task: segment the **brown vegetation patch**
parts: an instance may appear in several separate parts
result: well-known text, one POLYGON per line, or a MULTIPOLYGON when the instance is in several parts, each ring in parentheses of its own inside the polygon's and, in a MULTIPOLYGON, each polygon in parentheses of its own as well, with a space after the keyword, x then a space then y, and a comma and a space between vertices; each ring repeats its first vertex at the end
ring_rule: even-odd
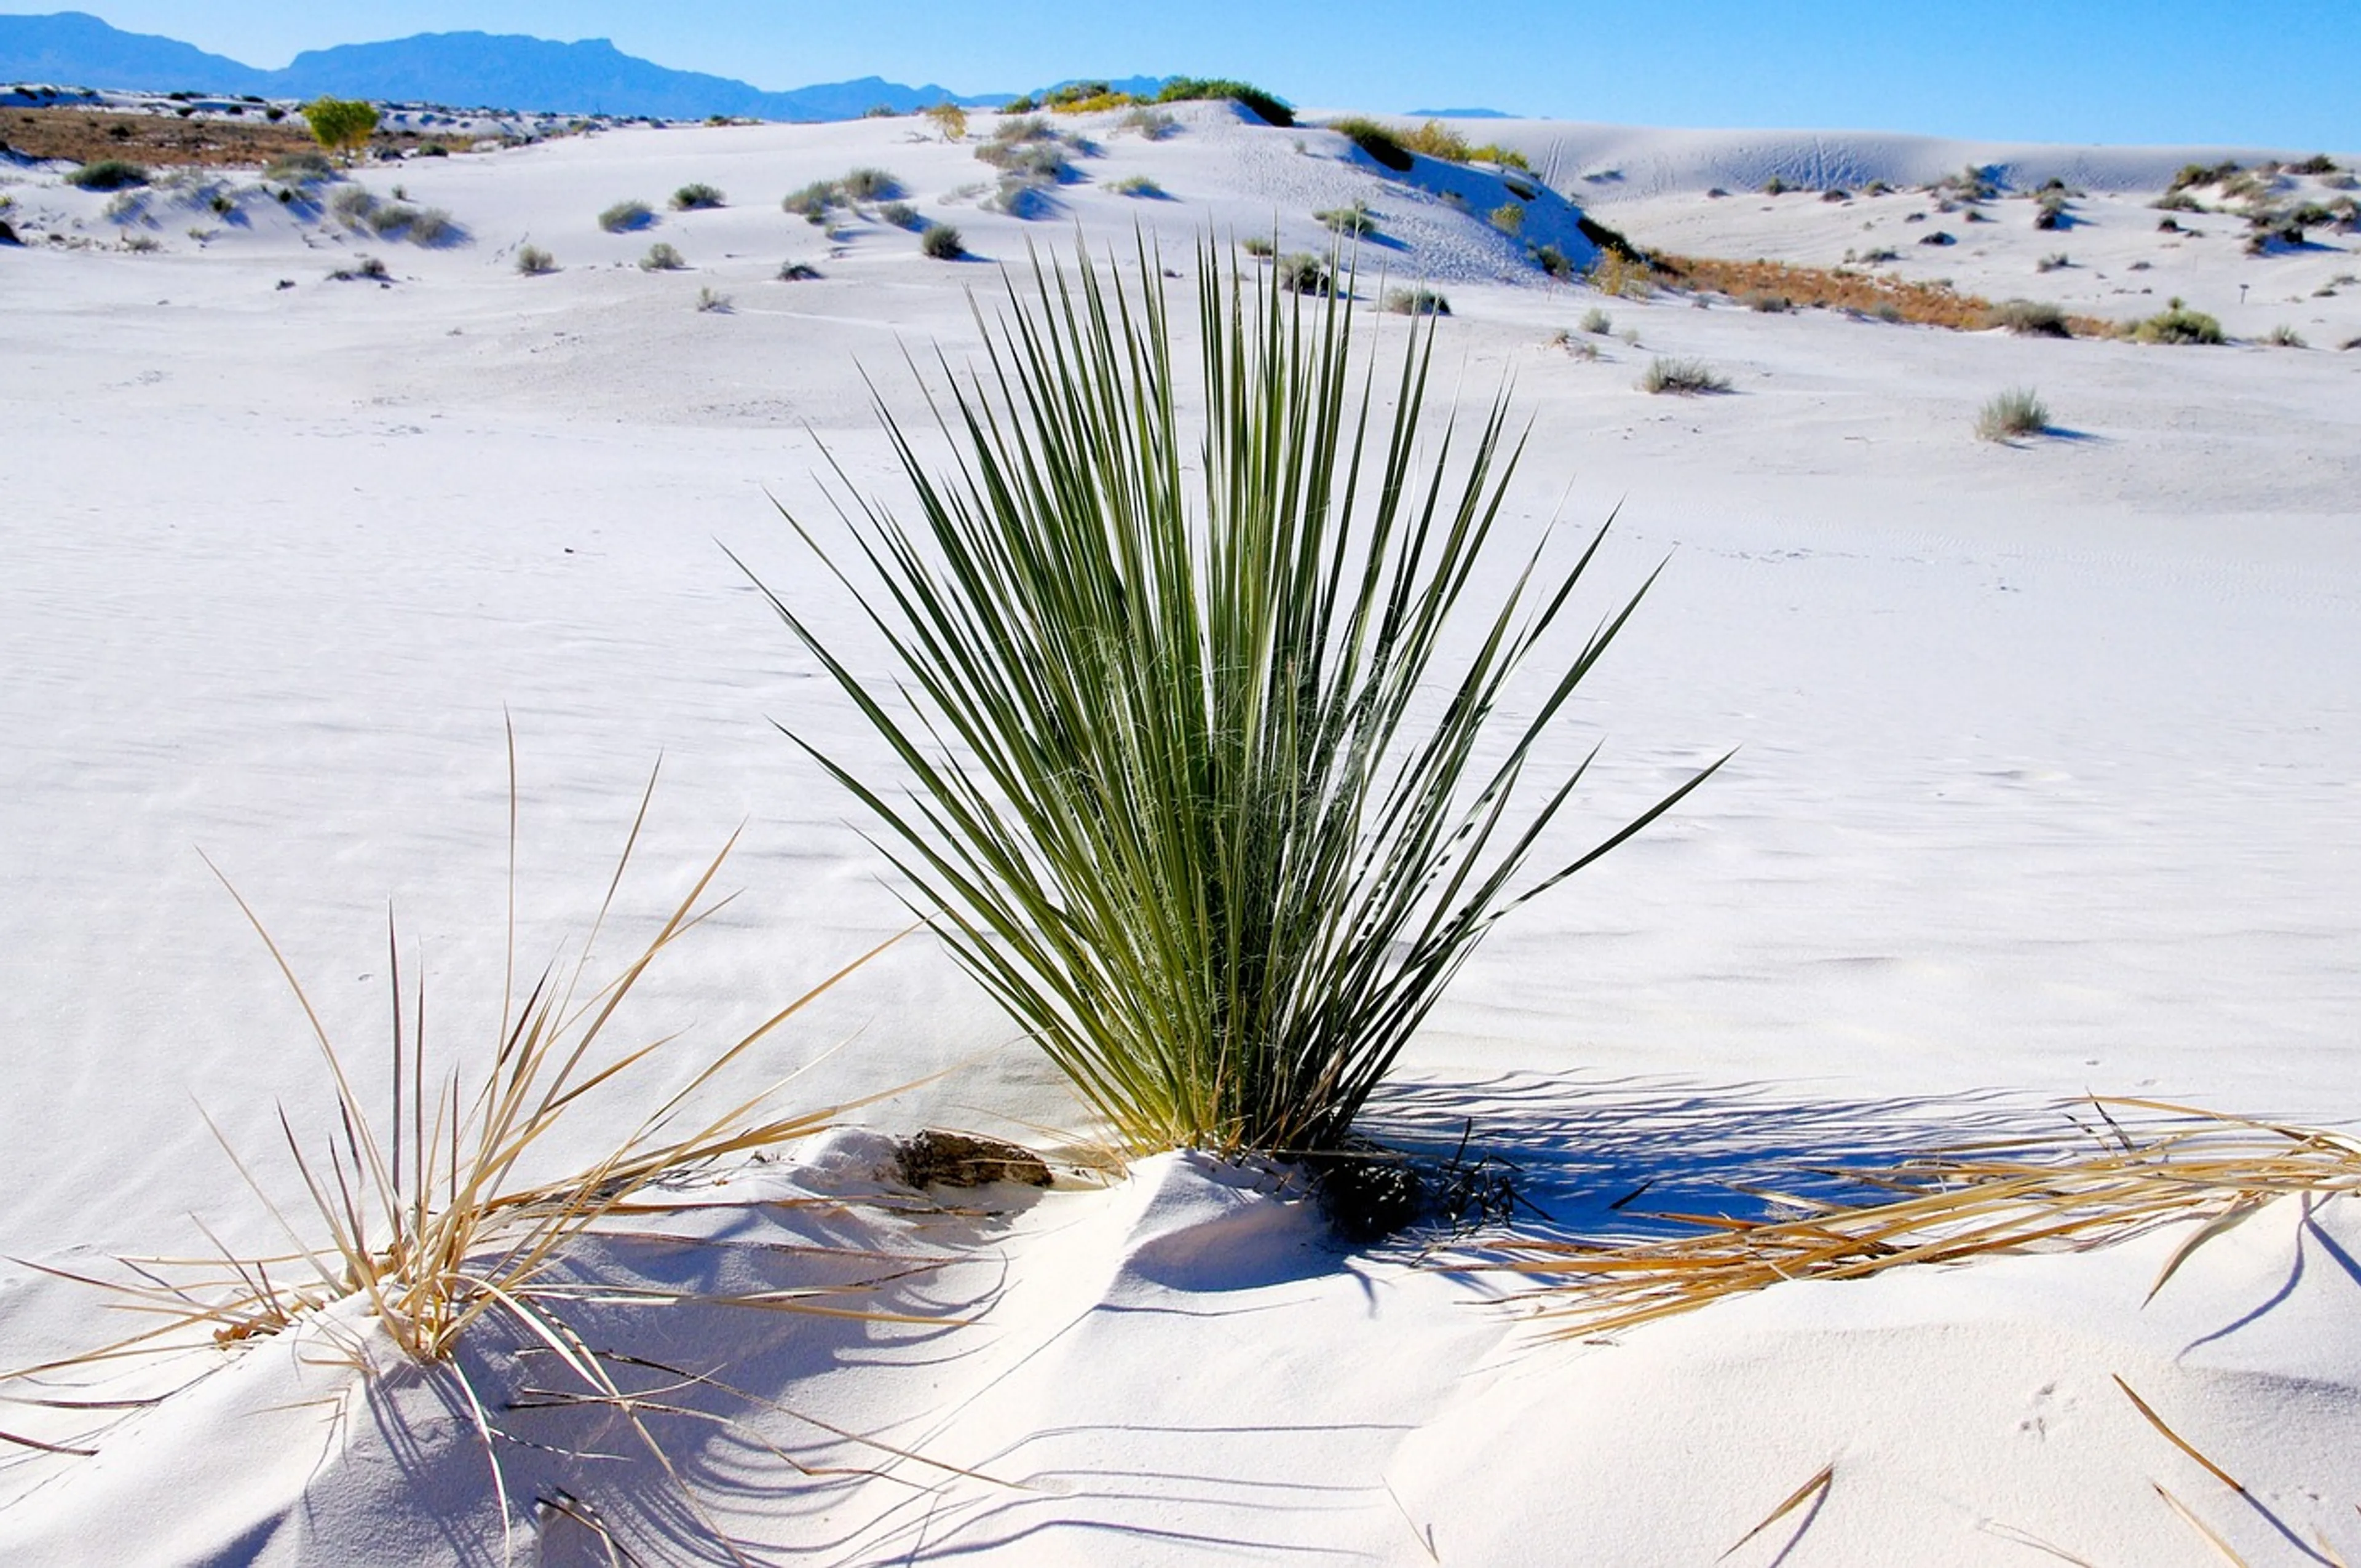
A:
MULTIPOLYGON (((112 158, 157 166, 258 166, 292 152, 319 149, 300 115, 271 124, 259 115, 237 119, 211 115, 181 116, 115 109, 57 107, 0 111, 0 143, 33 159, 87 162, 112 158)), ((372 147, 408 147, 421 140, 416 132, 403 131, 372 137, 372 147)))
MULTIPOLYGON (((1792 307, 1849 310, 1887 320, 1973 331, 1992 325, 1993 302, 1938 283, 1915 281, 1844 268, 1819 268, 1763 260, 1739 261, 1659 255, 1653 258, 1660 277, 1681 287, 1742 299, 1763 297, 1785 299, 1792 307)), ((2066 319, 2075 335, 2111 335, 2115 330, 2114 323, 2094 317, 2070 316, 2066 319)))

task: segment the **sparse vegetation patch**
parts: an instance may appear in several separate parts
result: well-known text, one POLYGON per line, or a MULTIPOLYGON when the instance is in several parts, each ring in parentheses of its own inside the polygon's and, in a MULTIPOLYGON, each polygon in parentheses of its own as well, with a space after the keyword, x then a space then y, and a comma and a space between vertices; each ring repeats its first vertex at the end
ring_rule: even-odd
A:
POLYGON ((609 233, 632 232, 648 226, 654 222, 654 214, 647 203, 637 200, 628 200, 617 203, 601 212, 598 220, 600 229, 609 233))
POLYGON ((692 182, 677 189, 671 198, 671 205, 677 211, 708 210, 722 207, 726 203, 724 192, 708 183, 692 182))
POLYGON ((1388 291, 1383 301, 1383 308, 1389 313, 1409 315, 1449 315, 1451 312, 1447 299, 1439 292, 1424 287, 1398 288, 1388 291))
POLYGON ((1658 356, 1653 360, 1642 378, 1641 389, 1653 395, 1671 394, 1681 395, 1716 394, 1728 391, 1731 386, 1728 378, 1702 360, 1658 356))
POLYGON ((2003 442, 2039 433, 2048 427, 2049 412, 2036 392, 2029 389, 2015 389, 1997 395, 1982 405, 1974 428, 1981 440, 2003 442))

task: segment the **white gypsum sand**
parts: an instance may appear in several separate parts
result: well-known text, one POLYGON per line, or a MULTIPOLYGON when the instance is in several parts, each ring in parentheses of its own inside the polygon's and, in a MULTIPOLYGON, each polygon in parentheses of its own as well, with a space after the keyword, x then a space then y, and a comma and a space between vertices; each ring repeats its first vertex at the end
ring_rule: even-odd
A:
MULTIPOLYGON (((1636 1209, 1701 1206, 1717 1184, 2064 1123, 2048 1102, 2096 1091, 2332 1124, 2350 1116, 2361 1020, 2361 240, 2316 227, 2304 248, 2248 257, 2235 211, 2174 214, 2148 206, 2181 164, 2266 156, 2244 149, 1995 148, 1835 134, 1750 136, 1487 123, 1576 203, 1645 247, 1817 266, 1886 246, 1916 280, 2128 320, 2184 298, 2237 341, 2209 349, 1954 332, 1550 282, 1486 217, 1499 178, 1480 170, 1389 178, 1318 129, 1274 130, 1183 105, 1179 134, 1153 142, 1098 116, 1080 179, 994 211, 995 170, 920 122, 619 130, 447 159, 364 166, 345 185, 449 213, 465 237, 441 245, 379 236, 228 181, 234 217, 192 190, 156 189, 111 218, 42 169, 0 169, 26 241, 0 253, 0 424, 7 449, 0 840, 1 1254, 77 1273, 119 1255, 283 1248, 192 1099, 274 1192, 297 1196, 276 1118, 332 1131, 331 1091, 300 1012, 198 847, 268 925, 362 1075, 382 1074, 387 901, 428 970, 429 1035, 458 1050, 497 1024, 504 965, 508 714, 521 774, 519 968, 535 973, 577 927, 659 751, 665 760, 612 951, 643 944, 715 846, 745 822, 727 880, 745 890, 651 972, 633 1002, 647 1034, 731 1039, 907 921, 851 806, 765 720, 776 718, 856 760, 881 761, 715 542, 742 556, 833 636, 858 641, 851 607, 827 592, 769 499, 824 516, 822 443, 863 487, 890 481, 862 373, 902 410, 919 395, 904 351, 963 362, 997 264, 1073 231, 1127 255, 1135 224, 1164 236, 1167 266, 1208 227, 1323 252, 1333 236, 1312 215, 1366 202, 1363 295, 1408 283, 1448 297, 1437 360, 1473 399, 1504 375, 1536 434, 1517 489, 1528 536, 1554 518, 1568 549, 1620 504, 1595 580, 1613 588, 1668 569, 1581 698, 1544 771, 1606 740, 1562 839, 1573 850, 1736 743, 1739 757, 1681 809, 1566 886, 1518 912, 1465 970, 1378 1111, 1375 1129, 1446 1154, 1471 1119, 1472 1144, 1525 1166, 1528 1194, 1566 1225, 1606 1223, 1607 1204, 1653 1179, 1636 1209), (978 260, 922 256, 917 234, 839 208, 821 226, 780 199, 873 166, 978 260), (1967 164, 2004 164, 2009 188, 1971 225, 1916 188, 1967 164), (2004 447, 1975 437, 1977 411, 1996 392, 2037 389, 2053 429, 2004 447), (1634 384, 1656 357, 1701 361, 1731 390, 1650 398, 1634 384), (2054 175, 2080 192, 2072 227, 2039 230, 2025 193, 2054 175), (639 200, 650 227, 608 233, 599 214, 639 200), (678 213, 693 181, 727 205, 678 213)), ((919 1321, 596 1309, 601 1347, 659 1362, 647 1417, 685 1493, 609 1409, 504 1413, 519 1558, 595 1563, 599 1519, 645 1563, 711 1550, 684 1496, 758 1558, 1185 1563, 1340 1552, 1364 1561, 1631 1563, 1710 1561, 1828 1469, 1801 1503, 1728 1558, 1763 1563, 2202 1563, 2222 1559, 2158 1487, 2252 1563, 2361 1558, 2361 1515, 2337 1457, 2361 1440, 2352 1201, 2279 1203, 2191 1256, 2142 1305, 2189 1225, 2099 1251, 1782 1287, 1590 1344, 1545 1340, 1484 1301, 1514 1287, 1415 1268, 1408 1249, 1346 1254, 1271 1175, 1192 1156, 1147 1160, 1105 1190, 995 1190, 989 1214, 912 1212, 868 1135, 681 1190, 679 1212, 642 1222, 692 1244, 620 1237, 582 1260, 609 1280, 770 1286, 873 1280, 855 1303, 919 1321), (2168 1441, 2113 1379, 2246 1488, 2242 1497, 2168 1441)), ((107 1376, 0 1387, 0 1429, 97 1458, 0 1444, 0 1556, 12 1563, 496 1561, 503 1525, 482 1446, 449 1381, 406 1370, 357 1315, 107 1376), (155 1406, 110 1412, 13 1401, 148 1395, 225 1367, 155 1406)), ((1071 1099, 939 951, 903 942, 822 999, 747 1064, 802 1106, 947 1070, 864 1119, 889 1134, 928 1124, 1086 1136, 1071 1099)), ((129 1332, 60 1279, 0 1263, 0 1370, 129 1332)), ((482 1387, 546 1387, 549 1358, 489 1334, 462 1354, 482 1387)), ((628 1126, 590 1119, 549 1156, 597 1159, 628 1126)), ((1585 258, 1569 208, 1533 220, 1585 258)))

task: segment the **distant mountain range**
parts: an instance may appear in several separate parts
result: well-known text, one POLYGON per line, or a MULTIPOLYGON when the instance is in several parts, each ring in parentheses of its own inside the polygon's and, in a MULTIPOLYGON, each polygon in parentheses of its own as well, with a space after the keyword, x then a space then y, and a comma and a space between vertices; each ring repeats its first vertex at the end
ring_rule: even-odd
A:
POLYGON ((969 106, 996 105, 1015 94, 958 95, 935 83, 912 87, 873 77, 774 93, 711 74, 670 70, 623 53, 604 38, 565 43, 522 36, 456 31, 305 51, 283 70, 263 71, 165 37, 121 31, 88 13, 68 12, 40 16, 0 16, 0 86, 21 82, 152 91, 190 91, 299 99, 320 95, 434 103, 456 106, 685 119, 721 115, 805 121, 851 119, 881 105, 902 113, 947 101, 969 106))

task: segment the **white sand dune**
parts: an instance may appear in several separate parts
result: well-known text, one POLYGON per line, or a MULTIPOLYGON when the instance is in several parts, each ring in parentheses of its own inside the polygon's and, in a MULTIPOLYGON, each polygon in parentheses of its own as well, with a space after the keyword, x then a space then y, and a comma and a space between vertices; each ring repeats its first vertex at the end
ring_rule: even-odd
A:
MULTIPOLYGON (((1184 109, 1175 136, 1094 122, 1079 179, 1049 193, 1045 220, 983 210, 992 170, 895 119, 831 126, 639 129, 371 169, 369 191, 450 213, 465 238, 434 247, 364 236, 253 187, 159 190, 114 221, 51 170, 0 169, 22 248, 0 249, 0 1370, 126 1332, 94 1296, 27 1266, 280 1242, 192 1101, 278 1192, 295 1192, 275 1106, 324 1138, 334 1118, 302 1014, 198 849, 254 905, 368 1082, 381 1089, 387 903, 423 950, 433 1043, 479 1053, 495 1032, 507 887, 506 715, 521 772, 520 951, 528 974, 580 937, 652 765, 664 758, 653 817, 608 940, 640 939, 741 822, 724 883, 744 894, 649 975, 634 1026, 720 1041, 758 1020, 906 918, 847 804, 767 720, 876 758, 716 542, 851 638, 858 630, 772 502, 827 531, 818 467, 831 453, 853 482, 891 490, 864 373, 897 410, 918 398, 906 355, 963 363, 994 263, 1086 242, 1127 255, 1137 225, 1185 280, 1206 233, 1272 235, 1285 250, 1325 247, 1312 213, 1359 199, 1383 235, 1362 260, 1446 291, 1440 353, 1479 400, 1505 375, 1535 437, 1519 487, 1521 528, 1570 543, 1620 506, 1590 607, 1670 558, 1648 602, 1540 762, 1606 745, 1565 852, 1734 744, 1739 758, 1674 817, 1518 915, 1462 974, 1375 1125, 1446 1150, 1472 1120, 1474 1145, 1520 1160, 1531 1194, 1564 1223, 1605 1218, 1605 1204, 1650 1175, 1700 1195, 1790 1167, 1892 1157, 1949 1138, 2063 1125, 2050 1102, 2091 1091, 2323 1124, 2351 1117, 2361 1047, 2361 240, 2323 227, 2300 250, 2250 257, 2223 214, 2184 214, 2178 236, 2145 203, 2183 161, 2253 157, 2219 149, 2020 148, 1840 135, 1673 132, 1486 121, 1575 204, 1548 202, 1525 237, 1576 248, 1577 205, 1644 243, 1692 254, 1832 263, 1892 246, 1892 270, 2122 319, 2186 298, 2243 341, 2211 349, 1933 330, 1551 282, 1485 221, 1497 175, 1386 176, 1321 132, 1184 109), (982 260, 923 258, 913 234, 845 214, 827 230, 778 200, 809 181, 873 165, 982 260), (2022 191, 2054 175, 2084 191, 2065 232, 2034 229, 2029 202, 1972 226, 1901 185, 1999 163, 2022 191), (1974 439, 1978 408, 2009 387, 2032 386, 2052 433, 2004 447, 1974 439), (1657 355, 1705 358, 1733 382, 1730 395, 1650 398, 1632 384, 1657 355), (604 233, 596 216, 706 181, 728 193, 651 229, 604 233), (1755 193, 1771 173, 1850 199, 1755 193), (632 265, 655 240, 684 254, 680 273, 632 265), (560 270, 519 276, 517 250, 551 251, 560 270)), ((518 1561, 603 1562, 595 1514, 644 1563, 715 1560, 696 1508, 772 1561, 1709 1563, 1825 1465, 1827 1490, 1728 1558, 1730 1563, 2149 1563, 2222 1561, 2159 1484, 2250 1563, 2361 1560, 2361 1231, 2340 1200, 2284 1203, 2212 1244, 2141 1305, 2182 1230, 2127 1246, 1780 1288, 1588 1345, 1538 1335, 1497 1278, 1420 1268, 1407 1246, 1353 1253, 1273 1173, 1144 1161, 1126 1181, 914 1212, 873 1136, 723 1176, 577 1262, 604 1277, 828 1286, 880 1271, 775 1245, 870 1248, 931 1266, 851 1299, 927 1321, 825 1321, 718 1309, 596 1310, 610 1347, 737 1385, 669 1385, 697 1413, 651 1416, 685 1491, 608 1409, 514 1412, 503 1461, 518 1561), (2117 1375, 2247 1489, 2242 1497, 2178 1451, 2120 1394, 2117 1375)), ((228 1563, 497 1562, 507 1548, 486 1458, 453 1384, 404 1369, 357 1312, 236 1351, 49 1382, 123 1397, 191 1385, 153 1407, 95 1415, 0 1401, 0 1431, 73 1445, 95 1431, 94 1458, 0 1445, 0 1562, 228 1563)), ((928 1124, 1086 1135, 1069 1095, 937 949, 912 939, 843 984, 748 1065, 797 1104, 845 1099, 953 1070, 858 1115, 889 1133, 928 1124)), ((547 1377, 531 1346, 482 1335, 463 1365, 512 1397, 547 1377)), ((598 1152, 595 1113, 553 1160, 598 1152)))

